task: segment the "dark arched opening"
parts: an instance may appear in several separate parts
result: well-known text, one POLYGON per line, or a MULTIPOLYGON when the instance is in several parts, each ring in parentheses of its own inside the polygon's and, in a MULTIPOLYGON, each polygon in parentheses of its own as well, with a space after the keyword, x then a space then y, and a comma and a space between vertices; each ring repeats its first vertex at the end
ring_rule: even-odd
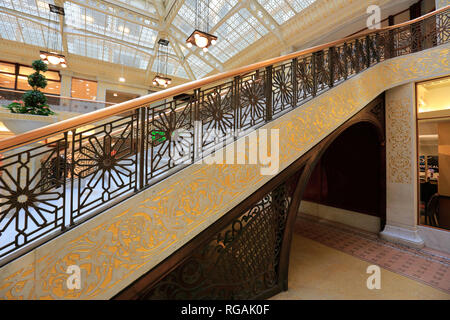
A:
POLYGON ((322 205, 375 216, 384 221, 384 208, 383 201, 384 194, 381 186, 384 184, 384 170, 382 163, 382 146, 376 127, 370 122, 360 122, 348 128, 333 141, 318 160, 307 185, 302 199, 322 205))

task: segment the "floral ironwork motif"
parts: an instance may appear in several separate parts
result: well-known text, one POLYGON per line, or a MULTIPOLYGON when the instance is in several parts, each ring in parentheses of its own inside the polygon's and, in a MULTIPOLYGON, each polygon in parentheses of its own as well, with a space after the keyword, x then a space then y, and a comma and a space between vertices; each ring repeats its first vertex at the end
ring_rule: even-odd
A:
MULTIPOLYGON (((49 144, 37 145, 25 151, 20 152, 14 151, 5 153, 1 160, 0 181, 0 203, 1 207, 0 218, 0 257, 14 250, 21 247, 52 230, 64 228, 63 216, 65 208, 65 179, 64 168, 59 167, 60 163, 56 162, 56 171, 63 171, 62 175, 56 175, 43 179, 44 172, 43 168, 51 162, 62 150, 49 144)), ((66 140, 64 138, 56 141, 57 144, 66 140)))
POLYGON ((298 87, 297 92, 299 101, 306 100, 306 99, 316 95, 314 88, 314 78, 312 65, 311 60, 311 56, 299 60, 297 64, 297 72, 296 72, 298 87))
POLYGON ((240 121, 239 126, 243 129, 254 126, 259 123, 265 122, 264 120, 266 109, 266 104, 265 87, 264 82, 262 78, 256 78, 258 79, 244 81, 242 82, 240 92, 240 113, 239 117, 240 121))
POLYGON ((193 121, 192 110, 193 100, 185 104, 176 101, 172 101, 159 106, 146 108, 145 120, 147 119, 146 133, 147 141, 145 168, 147 183, 152 179, 159 176, 168 170, 176 166, 178 157, 192 157, 193 150, 192 141, 193 121), (182 129, 185 134, 181 135, 176 133, 182 129))
POLYGON ((216 144, 224 138, 228 138, 235 128, 235 109, 233 105, 233 89, 231 85, 225 84, 226 85, 221 85, 207 91, 203 94, 203 98, 201 102, 200 111, 202 121, 203 137, 203 147, 216 144))
POLYGON ((137 116, 133 114, 123 118, 74 135, 73 154, 80 154, 73 160, 72 171, 73 178, 77 178, 77 187, 72 189, 72 224, 74 219, 99 206, 121 196, 128 191, 134 190, 134 186, 136 167, 136 132, 135 128, 137 116))
POLYGON ((153 299, 252 299, 262 297, 266 291, 278 285, 278 267, 282 236, 284 232, 287 214, 291 201, 292 192, 288 192, 286 185, 282 184, 267 194, 250 209, 233 221, 200 249, 195 252, 193 256, 152 287, 144 291, 140 298, 144 300, 153 299))
POLYGON ((274 114, 287 109, 287 108, 292 107, 293 99, 293 95, 292 72, 291 63, 285 64, 273 69, 273 106, 274 114))

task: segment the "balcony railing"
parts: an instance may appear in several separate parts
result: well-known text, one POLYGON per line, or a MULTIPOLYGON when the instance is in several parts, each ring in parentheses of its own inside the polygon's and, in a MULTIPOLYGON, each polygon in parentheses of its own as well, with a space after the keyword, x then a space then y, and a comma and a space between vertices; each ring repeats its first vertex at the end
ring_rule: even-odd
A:
POLYGON ((192 82, 54 124, 0 141, 0 151, 3 157, 0 169, 0 257, 4 263, 57 235, 62 233, 199 159, 225 141, 230 142, 284 114, 351 77, 382 61, 427 49, 449 42, 450 5, 440 10, 404 24, 377 30, 255 64, 192 82), (173 96, 189 93, 185 100, 172 100, 173 96))
MULTIPOLYGON (((53 110, 60 111, 75 113, 79 113, 83 114, 101 109, 114 105, 115 104, 111 103, 101 101, 97 101, 82 99, 77 99, 69 97, 59 96, 52 95, 46 94, 47 102, 53 110)), ((22 91, 0 88, 0 105, 6 105, 10 103, 15 100, 21 100, 24 92, 22 91)))

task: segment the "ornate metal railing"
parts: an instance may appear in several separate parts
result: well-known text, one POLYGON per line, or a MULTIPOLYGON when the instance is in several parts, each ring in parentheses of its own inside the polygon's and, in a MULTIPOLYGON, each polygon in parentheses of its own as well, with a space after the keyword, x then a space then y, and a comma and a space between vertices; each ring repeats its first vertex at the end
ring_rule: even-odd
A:
POLYGON ((264 194, 247 210, 241 213, 202 244, 182 263, 164 276, 156 283, 145 288, 137 296, 127 297, 122 292, 122 299, 159 300, 171 300, 182 299, 186 300, 249 299, 265 299, 277 291, 277 287, 280 281, 280 257, 282 249, 283 236, 286 228, 288 214, 292 204, 292 199, 299 176, 294 174, 286 181, 264 194))
POLYGON ((356 36, 195 81, 51 125, 0 141, 1 164, 0 169, 0 257, 4 263, 43 242, 61 233, 190 164, 217 148, 267 123, 353 76, 384 60, 416 52, 449 42, 450 11, 448 7, 410 22, 356 36), (190 93, 185 100, 170 99, 182 93, 190 93))

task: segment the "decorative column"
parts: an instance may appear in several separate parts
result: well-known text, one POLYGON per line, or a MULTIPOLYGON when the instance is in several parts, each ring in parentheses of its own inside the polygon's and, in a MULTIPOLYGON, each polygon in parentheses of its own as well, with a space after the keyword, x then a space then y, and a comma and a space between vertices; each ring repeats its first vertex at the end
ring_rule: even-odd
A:
POLYGON ((97 92, 96 101, 106 101, 106 92, 108 84, 99 80, 97 80, 97 92))
POLYGON ((392 89, 386 92, 386 160, 387 172, 386 227, 379 235, 386 240, 400 243, 419 248, 424 246, 424 242, 418 234, 418 200, 416 146, 416 118, 415 95, 415 87, 414 83, 410 83, 392 89))
POLYGON ((71 86, 72 76, 72 72, 64 71, 66 70, 62 70, 60 71, 61 79, 61 85, 60 96, 67 97, 71 97, 71 86))

